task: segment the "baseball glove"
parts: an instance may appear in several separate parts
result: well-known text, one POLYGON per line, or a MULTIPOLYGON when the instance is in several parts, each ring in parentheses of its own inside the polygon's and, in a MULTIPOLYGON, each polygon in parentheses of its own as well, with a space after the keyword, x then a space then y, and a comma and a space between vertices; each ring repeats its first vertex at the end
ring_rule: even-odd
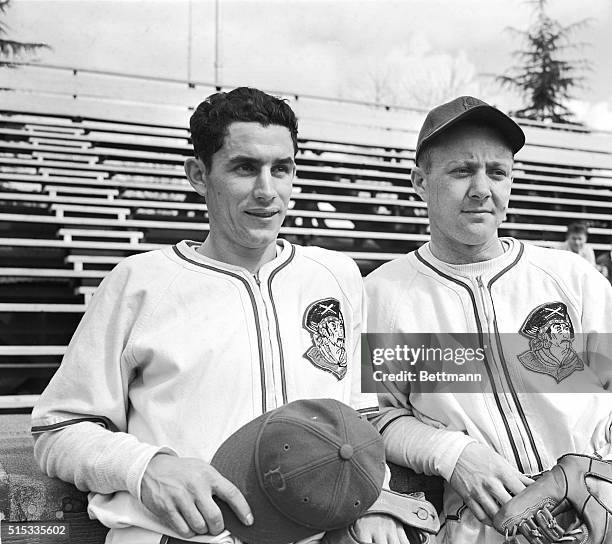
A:
MULTIPOLYGON (((435 508, 425 499, 423 495, 418 493, 406 495, 383 489, 379 498, 363 515, 384 514, 393 517, 401 522, 410 544, 433 544, 435 540, 435 534, 440 530, 440 523, 435 508)), ((357 537, 353 525, 345 528, 327 532, 320 544, 366 544, 357 537)))
POLYGON ((560 542, 575 544, 612 544, 612 463, 588 456, 576 454, 568 454, 561 457, 552 469, 544 473, 532 484, 505 504, 496 515, 493 521, 496 529, 506 536, 507 542, 514 542, 517 535, 523 535, 530 544, 546 544, 560 542))

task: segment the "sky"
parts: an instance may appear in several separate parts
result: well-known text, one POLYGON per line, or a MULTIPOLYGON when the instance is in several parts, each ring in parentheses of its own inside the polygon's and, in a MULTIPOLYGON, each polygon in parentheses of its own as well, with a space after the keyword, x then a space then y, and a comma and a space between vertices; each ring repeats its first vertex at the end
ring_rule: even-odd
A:
MULTIPOLYGON (((474 94, 506 110, 522 105, 519 94, 501 88, 492 76, 505 73, 514 62, 512 52, 521 47, 521 41, 508 27, 525 29, 531 20, 532 6, 524 0, 406 0, 266 1, 220 0, 220 82, 229 85, 249 85, 294 93, 374 100, 425 108, 460 94, 474 94)), ((44 63, 155 76, 213 82, 215 50, 214 2, 210 0, 13 0, 5 16, 9 38, 47 42, 53 49, 40 51, 36 57, 44 63), (190 12, 191 16, 191 63, 189 59, 190 12)), ((574 33, 575 44, 587 42, 578 55, 588 58, 592 65, 585 89, 577 89, 571 106, 578 119, 597 129, 612 130, 612 27, 612 2, 608 0, 548 0, 548 12, 565 25, 588 17, 590 23, 574 33)))

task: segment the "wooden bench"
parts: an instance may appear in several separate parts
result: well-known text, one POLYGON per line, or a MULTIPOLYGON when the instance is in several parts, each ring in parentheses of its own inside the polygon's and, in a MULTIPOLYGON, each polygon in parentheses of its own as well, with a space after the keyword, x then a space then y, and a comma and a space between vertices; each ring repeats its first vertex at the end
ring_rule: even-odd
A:
POLYGON ((69 250, 76 249, 81 249, 105 251, 114 251, 118 250, 136 253, 158 249, 166 246, 167 244, 120 242, 110 242, 85 239, 81 241, 69 241, 53 239, 34 238, 4 238, 0 237, 0 246, 15 248, 21 247, 38 248, 56 248, 69 250))
POLYGON ((2 127, 0 130, 0 134, 27 136, 29 141, 34 142, 38 141, 45 142, 61 143, 67 145, 87 147, 96 143, 115 144, 119 147, 126 144, 134 146, 165 149, 171 147, 188 151, 192 149, 185 137, 176 137, 143 133, 127 133, 115 132, 107 133, 103 130, 90 129, 82 133, 66 132, 62 133, 40 131, 23 131, 2 127))
POLYGON ((549 176, 532 174, 520 172, 514 174, 514 180, 525 180, 541 182, 545 185, 549 183, 573 185, 581 186, 586 188, 590 188, 598 186, 604 188, 612 187, 612 180, 602 179, 598 180, 595 182, 588 182, 580 178, 576 178, 556 176, 549 176))
POLYGON ((612 178, 612 173, 609 168, 605 169, 599 168, 587 168, 584 166, 576 166, 578 165, 560 167, 558 164, 543 165, 529 162, 518 162, 518 167, 528 171, 538 171, 550 174, 557 174, 590 177, 597 177, 612 178))
POLYGON ((39 345, 0 345, 0 356, 10 356, 47 355, 64 355, 67 346, 39 345))
POLYGON ((70 255, 65 258, 65 262, 68 264, 72 264, 75 271, 83 271, 85 264, 106 264, 114 266, 123 260, 125 257, 118 256, 96 255, 70 255))
POLYGON ((91 143, 89 141, 80 139, 73 139, 69 134, 62 135, 62 139, 58 138, 59 134, 49 134, 44 136, 40 135, 31 135, 29 138, 29 142, 36 146, 40 144, 45 145, 45 144, 59 146, 68 149, 72 149, 76 150, 91 147, 91 143))
POLYGON ((346 154, 341 151, 329 152, 323 155, 305 152, 298 154, 296 158, 298 165, 303 166, 324 167, 333 169, 338 167, 364 169, 374 169, 384 173, 388 172, 393 173, 409 172, 414 164, 413 160, 404 159, 400 162, 396 160, 395 162, 384 161, 381 157, 362 157, 355 154, 346 154))
MULTIPOLYGON (((106 209, 124 208, 129 207, 135 210, 139 208, 145 208, 173 210, 185 210, 197 212, 203 212, 207 209, 205 204, 197 202, 186 202, 170 200, 151 200, 143 198, 101 198, 94 196, 56 196, 37 194, 29 192, 0 192, 0 201, 4 200, 15 202, 20 201, 29 203, 34 202, 47 203, 57 205, 64 205, 87 206, 88 208, 110 206, 106 209)), ((82 194, 88 194, 87 190, 83 188, 78 188, 82 194)), ((99 190, 101 194, 106 195, 106 191, 111 191, 110 189, 99 190)), ((66 193, 74 192, 69 188, 67 188, 66 193)))
POLYGON ((74 135, 81 135, 85 133, 85 129, 77 127, 58 126, 52 125, 44 125, 40 123, 31 122, 23 125, 23 129, 28 133, 37 134, 41 134, 56 133, 74 135))
POLYGON ((107 200, 113 200, 118 196, 119 192, 117 189, 92 187, 75 187, 56 185, 45 185, 43 191, 47 192, 49 196, 53 198, 63 194, 74 194, 97 195, 105 196, 107 200))
POLYGON ((90 215, 106 215, 115 216, 119 221, 123 222, 132 211, 128 208, 95 206, 93 206, 62 204, 52 204, 49 210, 54 211, 59 219, 63 219, 67 214, 76 214, 77 216, 90 215))
POLYGON ((50 181, 56 185, 99 187, 118 188, 122 187, 126 188, 135 189, 139 188, 146 189, 178 191, 193 191, 186 179, 179 179, 175 182, 156 182, 134 179, 130 180, 114 178, 101 180, 85 177, 53 175, 44 180, 37 174, 14 173, 0 172, 0 180, 5 180, 9 182, 34 183, 41 185, 41 181, 47 183, 50 181))
POLYGON ((183 164, 187 155, 168 152, 137 150, 118 148, 91 146, 84 148, 40 143, 36 144, 24 141, 13 141, 11 142, 3 142, 3 148, 7 150, 14 150, 22 154, 27 151, 41 160, 64 160, 63 156, 72 156, 72 160, 76 160, 93 164, 103 159, 140 159, 144 162, 183 164))
POLYGON ((33 114, 20 111, 10 112, 6 110, 0 113, 0 120, 13 123, 23 123, 24 128, 33 127, 31 128, 44 127, 49 129, 88 132, 92 130, 103 130, 108 133, 151 134, 157 134, 174 137, 190 137, 187 127, 137 124, 126 121, 116 121, 109 119, 96 119, 89 117, 75 119, 70 117, 52 116, 37 113, 33 114))
POLYGON ((57 231, 59 236, 63 237, 64 241, 71 242, 76 238, 83 238, 87 239, 96 238, 104 238, 127 239, 132 244, 136 244, 144 237, 144 233, 140 231, 105 230, 82 229, 62 228, 57 231))
POLYGON ((42 303, 0 303, 0 312, 9 312, 32 313, 46 312, 55 313, 82 313, 86 307, 84 304, 64 304, 42 303))
POLYGON ((328 142, 321 140, 299 140, 300 153, 310 152, 317 156, 329 153, 339 153, 347 155, 352 155, 368 157, 379 157, 388 162, 389 160, 402 161, 414 161, 414 150, 406 148, 405 149, 390 151, 382 147, 369 146, 362 144, 332 142, 328 142))
POLYGON ((102 171, 91 171, 85 168, 85 164, 76 164, 65 161, 62 164, 67 167, 61 168, 62 167, 56 168, 47 162, 41 163, 43 166, 38 167, 38 172, 42 178, 46 178, 53 179, 53 175, 66 175, 84 177, 88 177, 96 180, 101 181, 109 177, 108 172, 102 171))
POLYGON ((586 196, 589 195, 601 198, 602 200, 606 200, 612 198, 612 191, 609 189, 600 189, 584 187, 570 187, 555 185, 528 184, 515 181, 512 186, 513 191, 520 189, 521 190, 540 192, 548 192, 554 194, 559 193, 574 194, 586 196))
POLYGON ((41 277, 54 278, 92 278, 99 279, 104 277, 108 271, 92 270, 81 270, 79 271, 67 269, 37 268, 0 267, 0 277, 41 277))
MULTIPOLYGON (((98 157, 94 155, 81 155, 65 149, 58 149, 52 154, 56 159, 88 164, 94 164, 98 161, 98 157)), ((32 159, 41 162, 48 158, 48 153, 44 151, 37 151, 35 150, 31 152, 32 159)))
POLYGON ((110 176, 111 173, 142 174, 140 175, 173 177, 184 178, 184 173, 182 167, 170 168, 171 167, 158 168, 154 168, 139 166, 128 166, 110 163, 96 164, 92 164, 74 163, 70 161, 52 160, 45 160, 33 165, 31 159, 13 158, 0 157, 0 164, 18 165, 31 167, 35 165, 43 176, 47 176, 51 173, 78 175, 82 177, 90 177, 102 179, 110 176))
POLYGON ((162 229, 166 230, 171 229, 192 231, 200 234, 204 231, 208 231, 209 223, 187 222, 169 220, 165 217, 161 219, 151 220, 129 219, 122 221, 117 219, 88 217, 69 217, 59 218, 55 216, 40 215, 18 214, 0 213, 0 221, 12 223, 13 222, 51 224, 66 226, 67 225, 77 225, 81 226, 85 225, 121 229, 131 228, 140 229, 144 228, 151 229, 162 229))
POLYGON ((0 412, 9 410, 16 411, 14 410, 20 411, 26 409, 31 409, 38 400, 41 395, 27 394, 25 395, 0 395, 0 412))

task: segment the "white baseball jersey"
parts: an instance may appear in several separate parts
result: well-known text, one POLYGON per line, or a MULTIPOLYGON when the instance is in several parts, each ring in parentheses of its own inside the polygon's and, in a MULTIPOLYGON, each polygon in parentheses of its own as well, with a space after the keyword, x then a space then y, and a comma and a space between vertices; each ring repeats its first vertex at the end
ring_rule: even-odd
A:
MULTIPOLYGON (((491 376, 492 387, 479 394, 445 392, 434 394, 411 391, 411 383, 393 382, 386 384, 389 394, 380 395, 381 412, 376 424, 384 436, 389 460, 406 464, 418 472, 441 475, 449 481, 458 457, 468 443, 475 440, 488 445, 524 474, 534 474, 550 468, 563 453, 574 452, 612 456, 612 362, 610 356, 612 352, 612 289, 603 276, 583 259, 570 253, 527 245, 505 237, 506 253, 492 260, 462 265, 450 265, 435 258, 427 244, 416 251, 380 267, 365 279, 368 298, 368 331, 383 333, 475 333, 487 347, 485 360, 477 365, 481 372, 491 376), (545 341, 551 326, 557 324, 567 332, 563 357, 559 357, 545 341), (393 424, 404 416, 405 427, 393 424)), ((454 544, 503 542, 503 537, 476 520, 458 495, 447 485, 444 500, 446 520, 440 540, 454 544)))
POLYGON ((148 537, 129 525, 156 532, 169 532, 139 503, 140 481, 150 457, 164 448, 179 455, 210 460, 218 447, 234 431, 257 416, 290 401, 307 398, 333 398, 359 409, 377 408, 376 396, 360 394, 360 336, 364 314, 362 278, 355 263, 343 254, 313 247, 305 248, 280 240, 278 257, 262 266, 256 276, 239 267, 215 261, 198 254, 195 242, 183 241, 175 246, 126 258, 102 282, 72 339, 60 367, 33 411, 33 432, 38 435, 35 454, 47 472, 97 492, 90 496, 90 513, 115 530, 111 530, 106 542, 129 542, 148 537), (54 432, 84 421, 99 423, 116 432, 102 434, 103 446, 94 452, 65 451, 52 445, 54 432), (119 481, 127 491, 116 492, 119 481))

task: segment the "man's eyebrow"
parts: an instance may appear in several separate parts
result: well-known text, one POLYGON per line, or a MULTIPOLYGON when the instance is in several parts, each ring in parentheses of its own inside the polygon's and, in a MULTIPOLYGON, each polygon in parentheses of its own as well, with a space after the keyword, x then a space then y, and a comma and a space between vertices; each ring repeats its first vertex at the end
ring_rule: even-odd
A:
MULTIPOLYGON (((228 159, 228 163, 233 164, 245 162, 252 163, 258 163, 262 162, 260 159, 249 155, 237 155, 228 159)), ((289 156, 284 158, 274 160, 274 164, 289 164, 295 166, 295 161, 293 157, 289 156)))
POLYGON ((468 158, 464 159, 456 159, 450 160, 444 164, 448 167, 451 167, 459 165, 460 166, 472 163, 474 161, 468 158))
POLYGON ((232 157, 227 161, 232 164, 236 163, 245 162, 256 162, 254 163, 260 162, 258 159, 248 155, 237 155, 233 157, 232 157))
POLYGON ((513 163, 514 162, 510 160, 504 161, 506 160, 493 160, 488 163, 487 162, 488 166, 497 167, 508 167, 512 168, 513 163))
POLYGON ((288 164, 294 166, 296 165, 295 161, 293 157, 290 156, 285 158, 279 159, 274 161, 276 165, 277 164, 288 164))

